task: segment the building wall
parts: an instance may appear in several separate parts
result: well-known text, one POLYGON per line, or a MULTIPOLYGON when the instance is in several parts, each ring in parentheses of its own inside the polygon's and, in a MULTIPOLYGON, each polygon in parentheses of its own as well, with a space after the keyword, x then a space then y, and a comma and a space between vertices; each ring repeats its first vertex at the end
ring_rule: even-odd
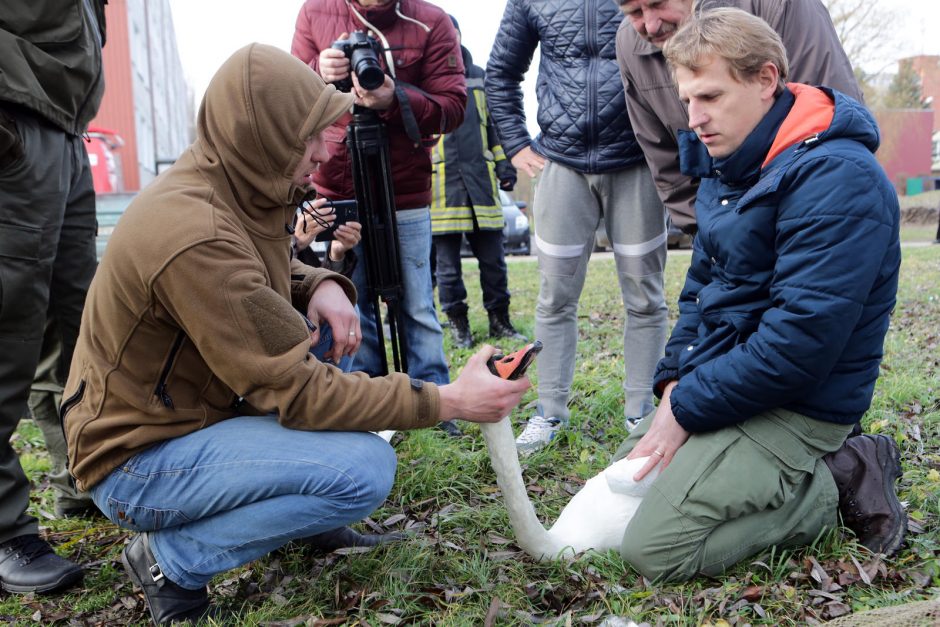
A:
POLYGON ((101 109, 93 124, 117 131, 126 144, 116 152, 122 160, 125 191, 136 191, 150 182, 159 171, 160 162, 172 162, 192 141, 193 100, 190 88, 183 77, 168 0, 111 0, 106 8, 109 36, 104 52, 106 88, 101 109))
POLYGON ((932 139, 934 110, 897 109, 877 110, 875 114, 881 133, 881 144, 876 156, 899 193, 905 193, 908 188, 907 178, 931 177, 932 155, 932 139))
POLYGON ((124 145, 114 151, 115 159, 120 162, 119 189, 139 189, 139 175, 135 157, 137 150, 134 112, 133 79, 133 69, 131 65, 130 39, 125 0, 111 0, 106 7, 107 41, 103 51, 103 64, 105 75, 105 90, 97 116, 89 125, 113 131, 123 140, 124 145))
POLYGON ((914 71, 920 76, 922 97, 933 99, 932 106, 934 110, 933 125, 933 130, 940 130, 940 56, 936 55, 923 55, 910 58, 914 71))

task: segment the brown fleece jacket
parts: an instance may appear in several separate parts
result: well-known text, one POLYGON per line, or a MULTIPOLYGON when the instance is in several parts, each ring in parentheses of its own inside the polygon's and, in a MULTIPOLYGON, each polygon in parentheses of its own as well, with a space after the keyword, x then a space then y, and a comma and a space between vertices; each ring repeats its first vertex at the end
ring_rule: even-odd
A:
POLYGON ((337 281, 354 301, 356 291, 344 276, 291 261, 288 225, 302 191, 290 180, 305 150, 305 139, 329 125, 351 106, 351 97, 328 86, 304 63, 275 48, 254 43, 234 54, 220 69, 208 87, 197 121, 197 139, 172 168, 139 194, 115 229, 88 295, 62 409, 71 469, 80 489, 89 489, 131 456, 166 439, 178 437, 234 416, 273 414, 288 428, 308 430, 368 430, 417 428, 437 422, 440 395, 433 384, 414 382, 402 374, 372 379, 361 373, 347 374, 310 356, 310 336, 302 315, 314 290, 325 279, 337 281))

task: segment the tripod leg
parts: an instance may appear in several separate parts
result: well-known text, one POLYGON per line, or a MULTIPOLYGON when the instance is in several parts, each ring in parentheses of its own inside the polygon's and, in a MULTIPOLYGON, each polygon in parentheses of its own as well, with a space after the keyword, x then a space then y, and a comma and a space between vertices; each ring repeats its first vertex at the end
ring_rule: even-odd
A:
POLYGON ((408 373, 407 354, 407 345, 404 331, 404 316, 401 304, 397 299, 390 299, 386 301, 388 309, 390 336, 394 367, 397 372, 408 373))

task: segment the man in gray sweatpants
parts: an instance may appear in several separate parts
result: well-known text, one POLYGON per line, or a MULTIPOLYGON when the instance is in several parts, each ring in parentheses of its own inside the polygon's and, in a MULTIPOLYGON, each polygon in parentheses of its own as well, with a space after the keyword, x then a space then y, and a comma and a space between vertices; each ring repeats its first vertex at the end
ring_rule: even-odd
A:
POLYGON ((611 0, 509 0, 486 70, 486 94, 504 149, 517 169, 540 177, 533 208, 541 280, 534 331, 545 346, 538 361, 539 408, 517 440, 519 452, 527 453, 546 445, 569 418, 567 402, 574 373, 577 338, 577 309, 596 230, 603 220, 613 248, 624 305, 625 404, 624 415, 629 427, 652 409, 652 374, 665 345, 667 314, 663 291, 663 273, 666 257, 665 213, 629 122, 615 54, 615 34, 623 17, 611 0), (526 129, 520 85, 537 45, 542 52, 537 87, 541 133, 533 140, 526 129))

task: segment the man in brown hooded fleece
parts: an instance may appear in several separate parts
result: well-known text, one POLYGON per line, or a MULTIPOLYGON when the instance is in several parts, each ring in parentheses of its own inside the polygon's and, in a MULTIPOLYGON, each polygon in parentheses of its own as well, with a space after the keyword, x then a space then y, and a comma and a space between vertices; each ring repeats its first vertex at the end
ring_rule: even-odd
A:
POLYGON ((208 86, 197 120, 197 139, 171 169, 138 195, 116 228, 90 290, 62 410, 72 475, 114 523, 138 533, 121 556, 130 576, 143 589, 155 624, 200 617, 208 610, 206 584, 213 575, 264 555, 292 540, 314 536, 322 544, 359 541, 345 525, 366 516, 384 500, 394 481, 395 454, 386 442, 368 431, 425 427, 456 417, 479 422, 497 421, 517 405, 529 382, 505 381, 490 375, 484 363, 494 350, 488 346, 474 356, 454 383, 440 387, 399 374, 372 379, 361 373, 346 374, 308 352, 326 324, 335 336, 330 358, 354 353, 360 340, 354 289, 346 277, 291 260, 289 227, 306 183, 326 154, 320 132, 351 107, 353 97, 328 86, 306 64, 274 48, 255 43, 233 54, 208 86))

